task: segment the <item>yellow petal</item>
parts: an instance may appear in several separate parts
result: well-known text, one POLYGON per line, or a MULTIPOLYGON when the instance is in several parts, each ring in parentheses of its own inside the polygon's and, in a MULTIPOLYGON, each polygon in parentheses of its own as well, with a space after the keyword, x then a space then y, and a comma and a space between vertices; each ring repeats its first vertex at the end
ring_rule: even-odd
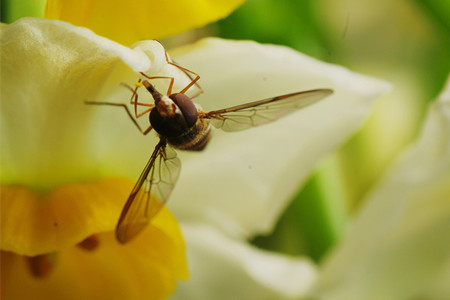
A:
POLYGON ((139 40, 160 38, 169 36, 198 27, 225 17, 245 1, 241 0, 230 0, 226 1, 220 0, 163 1, 151 0, 122 1, 116 0, 99 0, 95 1, 89 0, 76 1, 48 0, 46 8, 46 17, 66 21, 73 24, 90 28, 98 34, 110 38, 123 44, 128 45, 139 40))
POLYGON ((187 279, 187 270, 184 249, 179 229, 169 234, 173 236, 168 236, 165 228, 157 227, 163 224, 173 228, 174 220, 168 210, 164 208, 155 220, 155 226, 152 226, 141 235, 130 243, 124 246, 117 243, 111 232, 99 235, 101 245, 94 251, 86 251, 78 247, 70 247, 58 253, 58 257, 53 272, 44 278, 37 278, 33 276, 25 263, 25 257, 7 252, 2 252, 2 282, 2 299, 149 299, 164 299, 175 289, 175 279, 187 279))
MULTIPOLYGON (((105 179, 96 183, 78 183, 65 185, 46 193, 40 193, 21 186, 5 185, 1 186, 1 234, 2 250, 14 252, 23 255, 33 256, 60 250, 78 243, 87 237, 96 233, 114 230, 123 205, 133 186, 132 180, 118 179, 105 179)), ((150 225, 152 229, 159 228, 167 233, 176 248, 183 248, 183 242, 179 231, 177 222, 171 216, 167 216, 168 212, 164 212, 157 216, 150 225)))
POLYGON ((119 244, 115 239, 113 232, 122 205, 132 186, 130 181, 118 179, 106 179, 96 183, 84 183, 67 185, 46 194, 39 194, 23 187, 3 186, 1 190, 2 249, 32 256, 56 251, 51 270, 42 277, 36 277, 26 262, 26 257, 10 252, 2 251, 1 270, 2 299, 152 299, 161 299, 166 297, 173 291, 177 279, 186 279, 188 275, 184 241, 179 227, 175 219, 164 206, 157 216, 141 234, 126 245, 119 244), (90 235, 102 231, 108 232, 98 234, 99 244, 94 250, 88 251, 74 245, 90 235))
POLYGON ((1 230, 2 250, 14 252, 19 254, 32 256, 56 251, 79 242, 88 236, 100 232, 113 230, 120 214, 121 207, 127 198, 132 186, 132 182, 128 180, 114 179, 106 179, 96 183, 78 183, 65 185, 45 193, 40 193, 23 186, 1 185, 1 215, 2 223, 1 230))

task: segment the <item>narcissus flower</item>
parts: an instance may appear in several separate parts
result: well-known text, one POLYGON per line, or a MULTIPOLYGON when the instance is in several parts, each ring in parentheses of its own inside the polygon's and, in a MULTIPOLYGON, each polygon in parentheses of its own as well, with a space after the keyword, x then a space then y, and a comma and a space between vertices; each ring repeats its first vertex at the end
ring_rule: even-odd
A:
MULTIPOLYGON (((140 42, 131 49, 95 35, 91 31, 61 22, 38 19, 24 19, 1 29, 2 73, 1 89, 2 97, 2 178, 2 292, 5 299, 18 297, 49 298, 160 298, 169 295, 177 279, 185 279, 187 275, 183 241, 175 221, 167 210, 163 210, 143 234, 127 245, 121 246, 114 241, 112 231, 133 183, 146 162, 157 140, 154 135, 142 136, 122 109, 84 105, 85 100, 127 103, 132 95, 121 83, 132 85, 137 79, 137 72, 175 77, 175 92, 190 80, 182 71, 165 63, 163 46, 153 41, 140 42), (82 252, 87 248, 97 248, 90 252, 82 252), (47 266, 54 270, 46 274, 47 266)), ((179 180, 168 205, 179 221, 186 239, 191 279, 180 287, 174 297, 182 299, 217 299, 270 297, 280 299, 302 296, 315 279, 315 268, 308 260, 296 259, 255 249, 246 242, 248 238, 271 230, 291 196, 321 158, 335 148, 360 127, 370 112, 375 99, 391 87, 384 82, 309 58, 288 48, 254 43, 207 39, 171 52, 177 62, 201 75, 200 84, 205 94, 195 99, 206 111, 296 91, 318 88, 332 88, 334 95, 311 107, 268 125, 232 134, 216 131, 208 147, 200 153, 178 152, 183 165, 179 180), (239 286, 230 287, 237 279, 239 286)))

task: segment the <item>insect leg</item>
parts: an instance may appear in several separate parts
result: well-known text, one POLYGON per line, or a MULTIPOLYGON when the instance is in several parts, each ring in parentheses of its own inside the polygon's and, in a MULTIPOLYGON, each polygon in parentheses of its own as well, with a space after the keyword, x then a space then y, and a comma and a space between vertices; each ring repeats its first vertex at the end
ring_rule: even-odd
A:
POLYGON ((169 79, 170 81, 168 89, 166 95, 169 96, 172 94, 172 89, 174 81, 174 79, 173 77, 165 76, 151 76, 151 77, 146 75, 145 73, 141 72, 140 73, 140 74, 149 79, 169 79))
POLYGON ((184 94, 185 92, 195 84, 199 89, 200 91, 197 93, 192 97, 190 98, 194 98, 202 94, 203 92, 203 90, 197 82, 200 78, 200 76, 196 73, 186 68, 182 67, 175 63, 169 61, 168 59, 167 52, 165 52, 166 56, 166 59, 167 63, 176 67, 183 71, 189 78, 191 81, 187 86, 180 91, 180 93, 184 94), (194 75, 195 77, 196 78, 192 78, 190 74, 190 73, 194 75))
POLYGON ((167 63, 178 68, 184 72, 188 78, 192 81, 178 93, 180 93, 184 94, 189 88, 190 88, 195 84, 200 91, 193 96, 192 95, 191 99, 203 94, 203 90, 197 82, 200 78, 200 76, 196 73, 186 68, 182 67, 176 63, 172 61, 169 60, 168 54, 163 45, 158 40, 154 40, 159 43, 160 43, 164 50, 165 54, 165 58, 167 63), (191 74, 195 76, 192 78, 191 74))
POLYGON ((191 81, 187 86, 180 91, 180 93, 184 94, 187 90, 195 84, 198 88, 200 91, 190 98, 194 98, 202 94, 203 92, 203 90, 197 82, 200 78, 200 76, 196 73, 173 62, 170 62, 168 56, 167 51, 165 51, 165 55, 167 63, 176 67, 183 71, 189 78, 191 81), (192 78, 190 74, 193 74, 195 77, 196 78, 192 78))
POLYGON ((138 118, 142 116, 151 111, 154 106, 154 104, 147 103, 143 103, 138 101, 138 97, 137 90, 141 87, 143 86, 142 81, 140 78, 135 84, 135 88, 134 89, 127 84, 121 82, 122 86, 123 86, 127 88, 131 91, 132 91, 132 95, 130 99, 130 103, 134 106, 135 117, 138 118), (138 105, 143 106, 149 107, 149 108, 138 114, 137 111, 137 107, 138 105))
POLYGON ((151 130, 152 128, 151 124, 147 129, 143 130, 138 123, 135 118, 134 119, 126 104, 121 103, 103 102, 85 101, 85 104, 92 105, 106 105, 123 107, 130 118, 135 125, 138 129, 143 135, 147 135, 151 130))

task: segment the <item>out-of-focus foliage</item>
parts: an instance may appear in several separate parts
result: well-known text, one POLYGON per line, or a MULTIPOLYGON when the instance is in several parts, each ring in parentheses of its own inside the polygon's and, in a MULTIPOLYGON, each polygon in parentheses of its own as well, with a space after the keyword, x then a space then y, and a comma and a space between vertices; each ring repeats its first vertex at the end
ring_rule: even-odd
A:
POLYGON ((43 17, 46 0, 2 0, 0 3, 0 16, 1 22, 6 23, 11 23, 17 20, 22 17, 32 16, 37 17, 43 17))

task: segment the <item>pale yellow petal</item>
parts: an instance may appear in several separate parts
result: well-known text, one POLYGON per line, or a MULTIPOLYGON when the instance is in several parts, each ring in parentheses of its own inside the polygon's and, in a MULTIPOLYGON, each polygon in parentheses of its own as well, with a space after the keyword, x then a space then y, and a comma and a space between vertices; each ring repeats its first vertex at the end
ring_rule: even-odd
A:
MULTIPOLYGON (((113 175, 130 177, 133 181, 137 179, 157 140, 153 133, 143 137, 122 108, 86 105, 84 101, 103 101, 125 103, 130 102, 131 92, 120 84, 134 85, 138 78, 136 72, 143 71, 153 75, 163 74, 177 78, 174 88, 178 89, 179 77, 188 78, 185 74, 173 66, 168 67, 162 45, 155 41, 138 42, 134 50, 96 35, 89 30, 59 21, 35 18, 25 18, 1 28, 0 72, 2 76, 0 83, 0 134, 2 153, 0 160, 2 183, 26 185, 44 191, 66 183, 102 178, 113 175)), ((148 118, 144 117, 140 119, 142 127, 149 127, 148 118)))

